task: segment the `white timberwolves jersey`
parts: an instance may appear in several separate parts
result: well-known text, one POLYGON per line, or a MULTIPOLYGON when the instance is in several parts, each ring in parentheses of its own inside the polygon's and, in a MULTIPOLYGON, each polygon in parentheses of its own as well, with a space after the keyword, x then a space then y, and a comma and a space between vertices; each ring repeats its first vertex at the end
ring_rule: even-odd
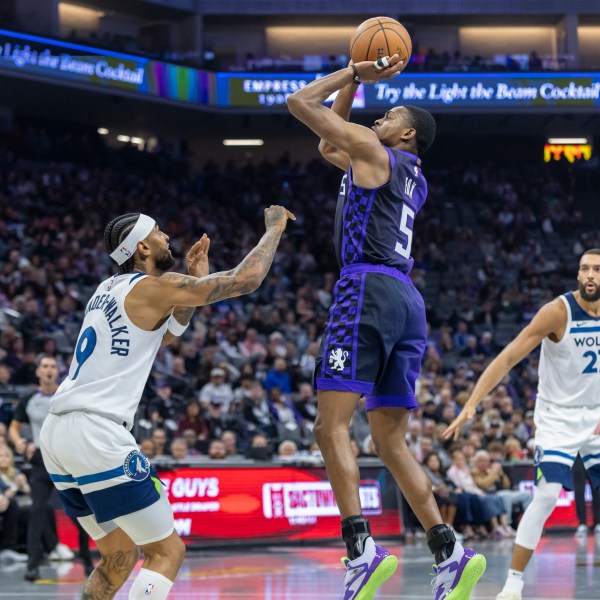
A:
POLYGON ((142 273, 115 276, 101 283, 86 306, 84 319, 67 379, 61 384, 52 400, 50 412, 56 414, 79 410, 102 414, 114 420, 125 422, 129 430, 133 425, 134 416, 153 363, 167 328, 168 320, 156 331, 145 331, 134 325, 127 316, 124 307, 125 298, 137 283, 147 276, 142 273))
POLYGON ((566 305, 568 318, 565 333, 560 342, 556 343, 546 338, 542 341, 539 374, 538 396, 542 400, 565 407, 600 407, 600 318, 594 318, 584 311, 577 303, 571 291, 559 297, 566 305))

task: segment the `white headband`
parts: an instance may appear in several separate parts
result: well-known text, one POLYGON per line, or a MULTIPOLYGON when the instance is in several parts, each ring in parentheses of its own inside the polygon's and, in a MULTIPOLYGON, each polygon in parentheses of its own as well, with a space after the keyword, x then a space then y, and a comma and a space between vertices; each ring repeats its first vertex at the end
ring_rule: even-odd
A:
POLYGON ((120 265, 121 265, 131 258, 137 249, 137 243, 145 239, 152 231, 156 223, 153 218, 141 213, 134 227, 124 240, 109 256, 120 265))

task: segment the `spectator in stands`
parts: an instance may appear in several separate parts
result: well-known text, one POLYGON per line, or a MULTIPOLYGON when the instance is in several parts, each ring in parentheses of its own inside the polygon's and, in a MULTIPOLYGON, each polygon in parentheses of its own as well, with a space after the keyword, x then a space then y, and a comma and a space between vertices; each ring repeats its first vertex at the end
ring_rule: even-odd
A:
POLYGON ((247 450, 245 456, 249 459, 264 460, 271 459, 272 451, 269 445, 269 442, 266 436, 262 434, 257 434, 252 437, 250 446, 247 450))
POLYGON ((445 523, 454 525, 456 517, 462 526, 462 531, 466 539, 471 539, 475 538, 473 527, 478 525, 476 516, 480 510, 478 496, 467 493, 456 487, 444 472, 439 455, 435 452, 431 452, 424 457, 423 464, 424 469, 432 482, 434 495, 445 523))
POLYGON ((483 522, 488 524, 497 538, 512 537, 512 533, 508 528, 508 522, 503 500, 498 496, 494 494, 485 494, 476 484, 463 454, 461 450, 455 450, 452 454, 452 464, 447 473, 450 480, 459 488, 466 492, 479 496, 482 507, 482 518, 483 522))
POLYGON ((167 435, 165 430, 161 428, 156 428, 152 433, 151 440, 154 444, 156 456, 162 456, 168 454, 167 445, 167 435))
POLYGON ((295 408, 300 415, 305 423, 313 424, 316 418, 317 408, 317 399, 314 393, 313 387, 310 383, 304 382, 299 385, 299 391, 293 402, 295 408))
POLYGON ((298 448, 295 442, 291 440, 283 440, 280 444, 278 450, 278 454, 279 458, 288 458, 296 456, 298 451, 298 448))
POLYGON ((222 440, 219 439, 215 439, 210 442, 208 454, 211 459, 223 459, 227 458, 226 446, 222 440))
POLYGON ((178 421, 177 434, 182 435, 184 431, 190 429, 194 431, 200 440, 207 440, 209 436, 209 428, 204 418, 201 413, 201 406, 197 399, 190 399, 185 407, 185 411, 178 421))
POLYGON ((156 449, 154 441, 149 438, 145 438, 140 443, 140 451, 145 454, 150 461, 156 456, 156 449))
POLYGON ((9 561, 22 562, 26 562, 28 558, 27 555, 19 553, 16 550, 18 531, 18 507, 15 499, 10 497, 10 486, 0 479, 0 562, 9 561))
POLYGON ((206 409, 210 404, 221 406, 222 412, 227 412, 229 405, 233 399, 233 392, 230 384, 226 382, 226 373, 223 368, 218 367, 211 369, 210 376, 210 381, 201 388, 199 395, 199 400, 206 409))
MULTIPOLYGON (((531 493, 518 491, 512 488, 512 483, 504 471, 500 462, 492 462, 489 453, 484 450, 480 450, 475 454, 474 461, 474 467, 472 470, 473 479, 478 487, 488 494, 495 494, 503 500, 504 504, 504 511, 507 517, 508 523, 512 522, 513 507, 517 504, 521 504, 523 511, 531 503, 532 497, 531 493)), ((513 538, 516 534, 514 528, 510 524, 505 527, 506 532, 513 538)))
POLYGON ((170 453, 171 458, 176 461, 184 461, 188 456, 188 446, 185 439, 181 437, 177 437, 171 442, 170 453))
POLYGON ((222 433, 221 439, 225 445, 226 455, 229 457, 235 457, 239 456, 238 449, 238 440, 235 431, 227 430, 222 433))
POLYGON ((275 417, 271 411, 265 391, 261 383, 255 382, 252 386, 251 395, 250 399, 245 401, 243 412, 244 418, 250 430, 260 432, 266 435, 270 438, 274 438, 277 434, 276 423, 275 417))
POLYGON ((274 359, 273 368, 269 370, 263 384, 264 388, 269 392, 276 387, 280 389, 283 394, 288 394, 292 391, 290 374, 287 371, 287 363, 285 359, 280 357, 274 359))
POLYGON ((421 420, 411 419, 407 428, 407 445, 409 449, 413 454, 418 462, 423 462, 424 455, 421 447, 422 437, 422 424, 421 420))
POLYGON ((14 457, 12 452, 8 446, 0 446, 0 478, 9 488, 3 493, 9 498, 13 498, 17 495, 27 496, 31 493, 31 489, 25 475, 16 469, 14 465, 14 457))

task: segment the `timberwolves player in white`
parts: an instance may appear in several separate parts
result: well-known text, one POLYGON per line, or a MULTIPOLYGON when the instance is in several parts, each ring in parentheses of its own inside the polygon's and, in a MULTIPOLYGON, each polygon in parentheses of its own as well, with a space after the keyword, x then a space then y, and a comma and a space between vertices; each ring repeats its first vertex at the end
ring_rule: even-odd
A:
POLYGON ((496 600, 522 600, 523 573, 540 539, 545 521, 554 509, 562 487, 573 489, 571 470, 578 453, 580 453, 593 487, 600 487, 600 300, 600 249, 590 249, 581 257, 578 275, 578 291, 565 294, 542 307, 529 324, 498 356, 482 374, 462 412, 446 431, 444 437, 458 439, 463 424, 474 416, 477 406, 515 365, 520 362, 541 343, 538 392, 534 418, 536 423, 535 446, 535 458, 537 489, 534 499, 524 514, 518 528, 511 565, 505 585, 496 600))
POLYGON ((205 236, 194 245, 186 257, 190 275, 166 272, 174 263, 168 244, 169 238, 147 214, 126 214, 112 221, 105 230, 105 245, 111 257, 119 266, 119 274, 101 283, 87 305, 84 320, 68 376, 56 392, 40 435, 42 455, 49 474, 58 489, 67 514, 77 518, 97 544, 103 558, 86 583, 82 598, 86 600, 110 600, 126 581, 138 559, 138 547, 143 550, 145 561, 129 592, 129 600, 165 600, 184 558, 185 548, 175 531, 172 511, 155 473, 130 432, 142 392, 158 349, 185 330, 195 307, 252 292, 258 288, 268 271, 288 219, 295 217, 279 205, 265 209, 266 232, 258 244, 234 270, 207 275, 209 239, 205 236))

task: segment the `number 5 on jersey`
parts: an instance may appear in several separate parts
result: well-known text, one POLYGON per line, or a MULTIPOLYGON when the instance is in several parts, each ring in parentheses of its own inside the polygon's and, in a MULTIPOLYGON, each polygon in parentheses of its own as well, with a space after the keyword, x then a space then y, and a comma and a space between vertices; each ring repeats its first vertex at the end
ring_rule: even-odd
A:
POLYGON ((404 246, 399 240, 395 246, 395 251, 403 257, 407 259, 410 259, 411 248, 413 235, 412 226, 414 222, 415 213, 408 205, 404 204, 402 210, 400 226, 400 231, 406 238, 404 246), (408 220, 410 219, 411 221, 410 226, 408 220))

